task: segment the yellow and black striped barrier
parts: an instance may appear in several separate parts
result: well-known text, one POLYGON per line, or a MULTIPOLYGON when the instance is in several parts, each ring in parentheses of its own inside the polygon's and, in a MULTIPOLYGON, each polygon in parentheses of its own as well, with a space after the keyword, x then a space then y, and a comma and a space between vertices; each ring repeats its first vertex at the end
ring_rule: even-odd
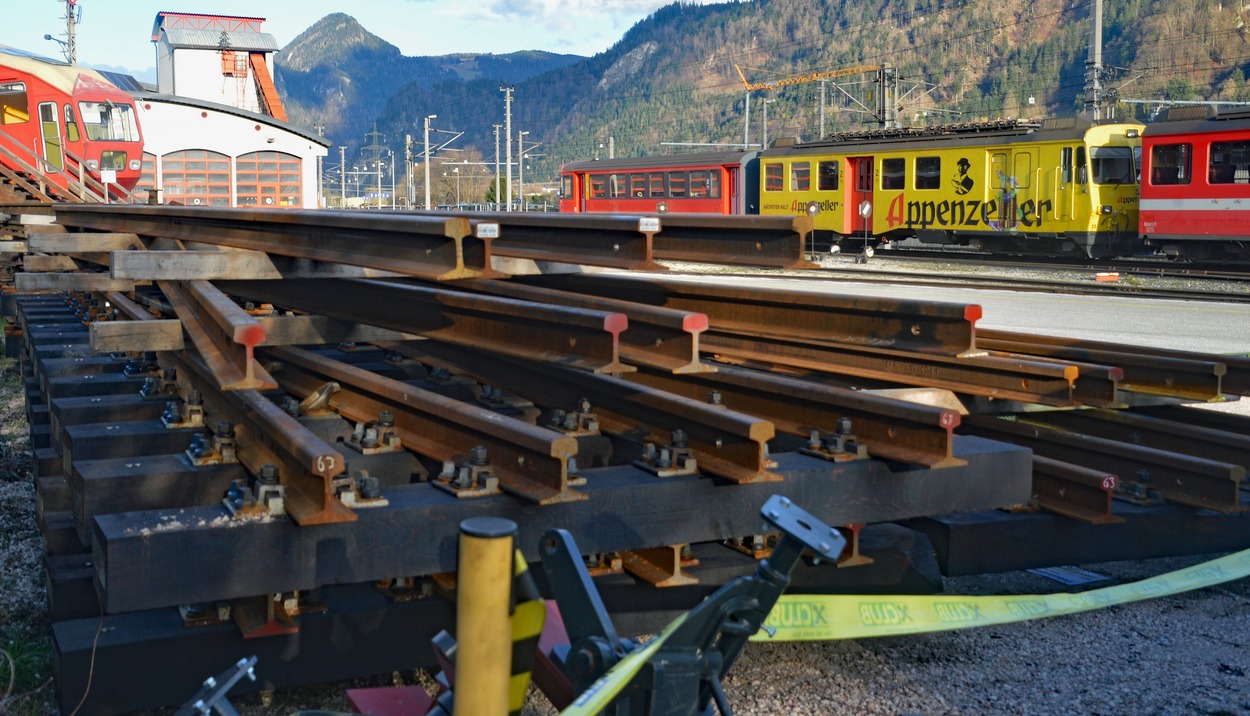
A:
POLYGON ((539 641, 546 619, 546 605, 520 550, 515 550, 513 561, 514 573, 513 577, 514 607, 512 617, 511 675, 509 682, 509 713, 513 716, 519 715, 523 708, 536 659, 539 641))
MULTIPOLYGON (((783 595, 752 641, 763 642, 815 641, 853 639, 943 631, 1031 620, 1081 612, 1153 598, 1174 595, 1250 576, 1250 548, 1201 564, 1135 582, 1076 593, 996 596, 916 595, 895 596, 873 595, 783 595)), ((564 716, 587 716, 601 712, 623 689, 684 619, 684 615, 668 626, 665 631, 621 661, 562 712, 564 716)))

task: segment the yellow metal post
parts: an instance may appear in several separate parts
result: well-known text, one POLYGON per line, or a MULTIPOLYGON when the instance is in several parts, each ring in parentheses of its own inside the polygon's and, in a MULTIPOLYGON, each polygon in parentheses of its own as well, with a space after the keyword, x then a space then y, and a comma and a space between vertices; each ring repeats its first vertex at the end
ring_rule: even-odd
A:
POLYGON ((454 689, 455 713, 459 716, 505 716, 509 711, 509 686, 511 665, 512 637, 509 607, 513 570, 514 537, 517 527, 512 521, 500 518, 481 517, 464 520, 460 526, 457 591, 456 662, 454 689))

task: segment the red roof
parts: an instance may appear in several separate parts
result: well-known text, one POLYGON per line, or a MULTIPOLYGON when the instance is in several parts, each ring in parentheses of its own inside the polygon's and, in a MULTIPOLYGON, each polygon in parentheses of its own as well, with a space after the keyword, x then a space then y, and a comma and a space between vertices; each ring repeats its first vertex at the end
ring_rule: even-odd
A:
POLYGON ((261 32, 260 26, 266 18, 174 12, 160 11, 156 16, 152 32, 152 41, 158 41, 162 28, 180 28, 200 30, 217 30, 229 32, 261 32))

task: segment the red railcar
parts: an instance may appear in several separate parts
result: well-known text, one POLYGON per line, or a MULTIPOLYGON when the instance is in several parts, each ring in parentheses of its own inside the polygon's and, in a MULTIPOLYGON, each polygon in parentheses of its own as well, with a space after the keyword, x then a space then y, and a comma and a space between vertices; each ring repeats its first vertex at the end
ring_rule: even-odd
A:
POLYGON ((721 152, 626 159, 596 160, 573 162, 563 167, 560 206, 561 212, 680 213, 758 214, 758 162, 754 161, 758 152, 721 152))
POLYGON ((132 97, 116 87, 94 70, 41 57, 0 44, 0 166, 19 175, 32 176, 32 168, 62 190, 77 195, 92 188, 102 196, 103 183, 131 190, 140 179, 142 164, 142 137, 132 97))
POLYGON ((1250 110, 1216 113, 1205 107, 1184 107, 1170 110, 1166 118, 1148 126, 1144 132, 1140 214, 1140 233, 1147 245, 1171 256, 1203 260, 1222 259, 1250 260, 1250 110))

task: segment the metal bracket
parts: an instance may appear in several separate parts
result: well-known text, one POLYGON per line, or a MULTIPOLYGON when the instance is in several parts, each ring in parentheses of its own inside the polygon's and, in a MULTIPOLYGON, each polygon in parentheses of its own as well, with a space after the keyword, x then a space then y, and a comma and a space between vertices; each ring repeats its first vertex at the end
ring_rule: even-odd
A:
POLYGON ((377 420, 365 422, 357 422, 350 438, 344 441, 345 445, 352 448, 365 455, 397 452, 403 449, 399 435, 395 431, 395 421, 393 415, 390 411, 382 411, 377 420))
POLYGON ((225 696, 233 686, 244 677, 255 682, 256 678, 253 668, 257 661, 257 657, 253 656, 238 661, 234 666, 215 677, 211 677, 205 680, 201 689, 188 701, 180 707, 174 716, 193 716, 197 714, 205 715, 213 713, 223 716, 239 716, 237 712, 225 696))
POLYGON ((582 398, 578 403, 578 407, 574 411, 555 410, 548 424, 549 428, 566 435, 576 437, 601 435, 599 418, 592 411, 592 407, 589 400, 582 398))
POLYGON ((166 408, 160 418, 166 429, 205 428, 205 415, 202 398, 198 391, 190 390, 185 402, 171 401, 166 404, 166 408))
POLYGON ((350 508, 363 508, 384 507, 390 504, 388 499, 382 496, 378 478, 372 476, 365 470, 356 470, 350 478, 341 475, 332 481, 336 495, 344 505, 350 508))
POLYGON ((827 434, 823 435, 817 430, 811 430, 808 445, 799 451, 803 454, 835 462, 843 462, 867 459, 868 455, 867 445, 861 442, 852 431, 852 424, 850 418, 840 418, 838 422, 836 433, 831 435, 827 434))
POLYGON ((686 433, 679 429, 672 432, 670 445, 660 446, 650 442, 644 443, 644 453, 639 460, 634 461, 634 465, 660 477, 668 477, 699 474, 699 469, 693 451, 689 446, 686 433))
POLYGON ((211 439, 203 433, 196 433, 185 453, 193 465, 200 466, 226 464, 235 464, 239 462, 235 432, 233 424, 227 421, 220 421, 211 439))
POLYGON ((458 464, 453 460, 444 461, 442 471, 432 482, 435 487, 461 498, 501 494, 498 478, 491 475, 489 461, 486 448, 482 446, 475 446, 471 451, 469 459, 458 464))

